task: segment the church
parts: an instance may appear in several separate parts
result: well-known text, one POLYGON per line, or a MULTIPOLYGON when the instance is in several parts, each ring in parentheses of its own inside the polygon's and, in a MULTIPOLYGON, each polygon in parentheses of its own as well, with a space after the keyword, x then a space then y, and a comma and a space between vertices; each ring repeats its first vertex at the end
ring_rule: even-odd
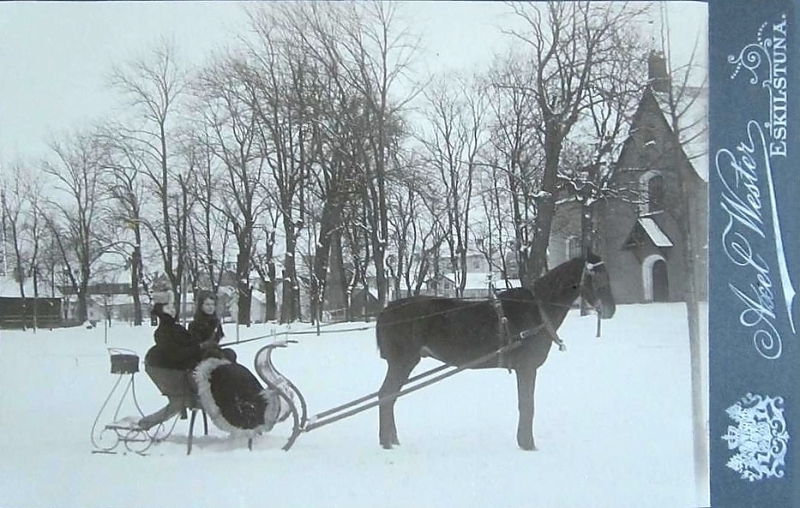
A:
MULTIPOLYGON (((643 92, 608 185, 625 191, 594 204, 593 222, 595 250, 606 262, 617 303, 677 302, 685 300, 690 278, 694 278, 698 300, 708 300, 708 158, 707 89, 683 89, 680 103, 671 94, 666 62, 662 54, 654 52, 649 55, 649 81, 643 92), (692 270, 687 260, 690 255, 694 261, 692 270)), ((554 266, 564 260, 579 254, 581 204, 566 200, 557 210, 550 242, 550 265, 554 266)))

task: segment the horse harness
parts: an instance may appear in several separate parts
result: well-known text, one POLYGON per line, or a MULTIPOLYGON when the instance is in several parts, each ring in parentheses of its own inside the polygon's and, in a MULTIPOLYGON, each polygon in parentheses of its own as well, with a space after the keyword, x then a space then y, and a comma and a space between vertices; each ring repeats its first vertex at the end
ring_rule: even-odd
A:
POLYGON ((502 309, 502 302, 497 296, 495 288, 492 286, 491 297, 491 301, 498 318, 498 332, 501 344, 500 352, 498 358, 499 367, 511 370, 510 366, 506 366, 505 350, 513 342, 525 340, 533 336, 544 326, 548 332, 552 341, 558 345, 559 351, 566 351, 566 346, 562 339, 558 336, 557 332, 546 312, 541 301, 537 299, 535 301, 540 311, 543 323, 535 327, 521 331, 514 337, 511 336, 508 324, 508 319, 505 315, 502 309))
MULTIPOLYGON (((560 351, 566 351, 566 346, 563 340, 558 336, 557 331, 545 310, 543 302, 537 298, 534 300, 539 309, 542 320, 542 324, 535 327, 521 331, 512 340, 508 325, 508 319, 503 313, 501 300, 497 296, 497 292, 493 285, 491 288, 491 301, 498 318, 498 332, 501 344, 501 353, 498 355, 500 368, 506 367, 504 354, 505 348, 515 341, 520 340, 525 340, 535 335, 543 326, 547 330, 548 334, 553 342, 557 345, 560 351)), ((595 263, 586 263, 581 276, 580 286, 583 286, 587 275, 592 276, 594 269, 603 265, 602 261, 595 263)))

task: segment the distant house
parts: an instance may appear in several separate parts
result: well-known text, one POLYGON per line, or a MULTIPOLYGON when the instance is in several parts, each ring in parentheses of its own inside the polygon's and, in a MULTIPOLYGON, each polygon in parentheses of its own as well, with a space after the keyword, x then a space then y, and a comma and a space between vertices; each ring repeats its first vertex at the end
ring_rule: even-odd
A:
POLYGON ((25 299, 21 295, 19 284, 13 277, 2 275, 0 279, 0 328, 4 329, 30 327, 34 325, 34 311, 35 311, 37 327, 52 327, 61 325, 64 320, 61 293, 56 289, 48 286, 45 288, 39 287, 39 298, 33 298, 34 292, 32 280, 28 279, 24 282, 25 299))
MULTIPOLYGON (((699 90, 694 101, 681 119, 687 130, 676 134, 671 127, 666 99, 669 84, 660 55, 651 55, 651 82, 644 90, 617 162, 615 174, 611 183, 615 188, 628 190, 619 197, 596 203, 594 226, 596 231, 595 248, 605 261, 616 299, 620 303, 641 303, 657 301, 684 301, 690 277, 695 279, 699 299, 707 299, 708 254, 707 249, 708 185, 706 91, 699 90), (690 235, 695 250, 695 272, 691 274, 682 254, 690 235)), ((566 199, 557 209, 549 249, 551 266, 578 255, 580 250, 580 204, 566 199)))
MULTIPOLYGON (((504 279, 500 272, 476 272, 468 271, 464 280, 464 289, 461 296, 464 298, 486 298, 492 295, 492 288, 499 290, 510 288, 521 287, 521 282, 518 278, 508 279, 504 279)), ((452 297, 456 297, 456 289, 460 281, 460 274, 448 273, 443 275, 439 278, 437 290, 436 292, 437 296, 452 297)))
MULTIPOLYGON (((104 320, 124 321, 133 322, 135 314, 135 307, 132 294, 130 279, 130 274, 127 269, 117 267, 111 263, 106 264, 100 264, 96 274, 87 287, 86 316, 88 321, 97 322, 104 320)), ((65 315, 71 320, 77 317, 78 298, 71 285, 65 284, 60 288, 64 295, 65 315)), ((150 300, 147 294, 141 294, 140 305, 143 321, 147 321, 150 305, 150 300)))
MULTIPOLYGON (((466 254, 466 273, 462 297, 469 298, 485 298, 490 296, 492 287, 499 290, 514 287, 519 287, 521 283, 516 274, 510 271, 506 275, 499 269, 503 264, 501 259, 494 259, 490 262, 485 254, 481 252, 471 251, 466 254)), ((454 272, 449 258, 439 257, 438 274, 428 273, 428 279, 422 282, 419 295, 450 297, 455 297, 461 280, 461 273, 454 272)), ((407 297, 411 295, 405 284, 402 284, 397 298, 407 297)), ((412 280, 412 287, 416 287, 417 282, 412 280)), ((505 264, 508 268, 508 258, 505 264)))
POLYGON ((355 288, 351 296, 351 317, 354 319, 363 319, 376 317, 380 312, 382 308, 379 302, 377 289, 371 288, 365 288, 355 288))

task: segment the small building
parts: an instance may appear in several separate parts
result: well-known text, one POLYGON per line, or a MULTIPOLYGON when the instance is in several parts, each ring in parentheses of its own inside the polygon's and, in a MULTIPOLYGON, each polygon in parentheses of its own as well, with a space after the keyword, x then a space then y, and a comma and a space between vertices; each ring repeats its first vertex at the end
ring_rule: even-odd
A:
POLYGON ((34 289, 32 279, 25 280, 23 287, 26 298, 22 298, 19 283, 12 276, 0 276, 0 328, 7 329, 14 329, 33 326, 35 315, 37 327, 50 327, 61 326, 65 320, 62 311, 62 300, 61 293, 56 289, 49 286, 39 288, 39 296, 34 298, 34 289))
MULTIPOLYGON (((517 278, 512 278, 508 279, 504 278, 500 272, 467 272, 464 282, 463 298, 486 298, 491 296, 492 288, 499 290, 511 288, 521 287, 521 281, 517 278)), ((447 297, 455 297, 461 274, 457 275, 451 272, 440 276, 438 280, 434 283, 429 284, 423 294, 447 297)))

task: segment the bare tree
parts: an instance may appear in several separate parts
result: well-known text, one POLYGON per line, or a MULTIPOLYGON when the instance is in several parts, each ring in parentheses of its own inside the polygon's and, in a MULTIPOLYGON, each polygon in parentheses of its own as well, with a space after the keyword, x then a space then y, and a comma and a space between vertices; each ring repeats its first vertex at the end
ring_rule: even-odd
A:
POLYGON ((473 194, 474 179, 479 163, 478 156, 485 143, 485 122, 486 102, 481 90, 471 85, 466 79, 457 77, 443 77, 426 95, 430 110, 430 132, 421 139, 427 153, 427 162, 438 176, 437 184, 441 187, 447 212, 447 231, 446 242, 449 248, 450 266, 456 277, 456 295, 461 296, 465 287, 467 267, 466 262, 469 244, 469 228, 473 194), (456 90, 448 88, 447 82, 458 83, 456 90))
POLYGON ((321 207, 316 214, 310 213, 318 225, 316 248, 310 282, 312 316, 318 323, 321 317, 328 271, 330 250, 334 232, 342 226, 343 213, 347 204, 350 200, 358 197, 359 180, 358 173, 361 151, 359 144, 364 138, 356 132, 355 124, 359 123, 363 118, 360 105, 341 87, 324 107, 329 108, 325 115, 328 120, 319 124, 314 130, 318 140, 316 157, 318 172, 314 175, 316 182, 315 191, 321 207))
POLYGON ((140 326, 143 320, 141 294, 143 287, 143 265, 142 224, 143 218, 142 211, 148 204, 147 195, 140 175, 144 169, 143 154, 135 144, 129 143, 118 135, 118 130, 113 126, 108 126, 101 134, 109 152, 105 163, 104 180, 104 193, 108 193, 107 212, 117 236, 111 245, 125 260, 125 265, 130 272, 131 295, 134 309, 133 322, 135 326, 140 326))
POLYGON ((516 275, 524 280, 529 247, 532 241, 533 223, 536 213, 536 197, 539 192, 544 155, 536 131, 540 118, 534 96, 528 89, 528 83, 533 81, 535 74, 529 63, 515 57, 513 54, 498 61, 485 78, 490 103, 489 142, 484 170, 492 184, 484 192, 485 199, 492 205, 494 227, 489 227, 489 232, 500 231, 501 225, 507 223, 513 227, 510 244, 514 247, 516 275), (506 214, 510 220, 506 222, 506 214))
POLYGON ((510 4, 518 18, 526 24, 525 30, 512 30, 508 32, 518 41, 524 43, 535 70, 535 78, 528 91, 535 99, 542 123, 539 133, 544 152, 544 170, 536 206, 537 210, 530 252, 526 262, 525 284, 529 285, 542 273, 546 265, 546 254, 555 208, 555 194, 561 154, 565 141, 583 113, 592 104, 590 90, 598 70, 605 69, 608 63, 618 57, 616 33, 623 27, 632 24, 641 17, 644 11, 627 5, 599 4, 588 2, 549 2, 545 5, 514 3, 510 4))
POLYGON ((426 181, 432 178, 428 175, 413 169, 421 165, 414 158, 406 165, 408 173, 399 178, 396 177, 389 187, 389 199, 388 203, 391 245, 393 253, 389 258, 387 265, 395 285, 395 294, 399 296, 404 288, 406 295, 419 295, 423 285, 435 271, 434 253, 438 253, 446 237, 444 211, 436 202, 440 200, 433 195, 426 181))
POLYGON ((202 110, 211 133, 210 146, 211 152, 220 160, 226 171, 224 191, 226 196, 221 211, 227 217, 237 244, 236 275, 238 311, 237 322, 249 326, 252 289, 249 278, 255 250, 254 240, 256 227, 269 205, 268 197, 262 182, 267 175, 266 166, 259 143, 258 113, 251 108, 252 100, 251 90, 239 76, 243 67, 241 59, 235 54, 230 53, 219 57, 199 75, 196 90, 203 103, 202 110))
POLYGON ((38 213, 39 199, 41 192, 41 185, 21 162, 12 165, 10 175, 4 178, 1 184, 0 201, 2 208, 4 238, 10 243, 13 253, 13 278, 17 282, 22 303, 21 325, 24 331, 27 327, 29 317, 27 299, 33 296, 34 300, 32 323, 34 330, 38 327, 36 311, 37 306, 35 300, 38 296, 38 257, 41 229, 38 213), (26 295, 25 290, 26 282, 29 278, 33 278, 34 295, 26 295))
POLYGON ((318 76, 322 71, 319 62, 308 55, 307 46, 312 41, 302 39, 305 26, 311 22, 300 12, 308 6, 286 5, 279 8, 260 9, 250 12, 250 24, 257 37, 255 42, 248 45, 248 66, 240 67, 239 76, 248 88, 251 107, 257 117, 261 146, 275 186, 268 190, 280 213, 285 246, 283 262, 281 322, 290 322, 300 318, 300 299, 296 260, 298 238, 304 229, 306 208, 305 200, 311 171, 314 137, 314 103, 318 101, 321 82, 318 76))
POLYGON ((275 253, 276 245, 276 233, 280 217, 275 208, 270 208, 268 215, 268 221, 262 223, 263 236, 259 240, 264 247, 260 254, 257 247, 253 262, 253 267, 258 274, 264 287, 265 299, 265 321, 272 321, 278 319, 277 307, 276 290, 278 279, 275 253))
POLYGON ((215 293, 218 291, 227 258, 228 246, 230 242, 230 217, 222 211, 226 193, 217 191, 225 188, 224 179, 224 171, 219 170, 220 162, 211 150, 212 140, 209 126, 200 119, 198 127, 187 133, 188 142, 185 146, 185 155, 192 160, 189 164, 195 170, 190 174, 191 188, 195 190, 194 200, 196 204, 193 215, 189 223, 189 257, 191 261, 188 267, 196 291, 201 285, 215 293))
POLYGON ((81 321, 87 320, 87 293, 94 263, 110 248, 109 218, 103 214, 105 203, 108 197, 103 191, 102 174, 107 165, 107 153, 96 132, 83 131, 66 137, 61 141, 52 141, 50 145, 55 157, 53 161, 45 161, 43 171, 53 178, 53 186, 55 190, 46 206, 45 222, 50 235, 54 237, 74 293, 77 297, 76 318, 81 321))
POLYGON ((364 144, 371 127, 366 121, 367 104, 365 98, 359 95, 351 80, 347 79, 347 73, 341 40, 343 35, 341 28, 345 13, 344 8, 335 4, 292 4, 292 11, 286 11, 287 24, 292 28, 302 52, 308 56, 308 68, 316 71, 306 81, 316 94, 306 102, 311 118, 311 149, 308 156, 314 171, 309 172, 317 204, 307 203, 306 207, 317 225, 315 248, 309 282, 312 319, 320 321, 328 272, 332 233, 342 226, 342 216, 345 206, 360 185, 358 181, 366 173, 364 144))
POLYGON ((366 151, 363 167, 369 208, 368 218, 373 261, 376 273, 378 300, 381 305, 385 304, 388 286, 385 270, 385 260, 388 238, 387 184, 392 162, 395 158, 403 131, 400 118, 407 105, 421 91, 421 87, 413 86, 410 80, 411 65, 418 50, 419 40, 413 37, 407 26, 403 26, 396 3, 373 1, 362 4, 354 3, 348 4, 347 15, 337 18, 345 40, 342 51, 350 62, 344 65, 350 82, 364 100, 366 119, 373 129, 366 136, 366 151), (409 91, 398 97, 396 92, 404 85, 403 78, 409 91))
POLYGON ((187 176, 180 172, 178 128, 180 102, 186 97, 189 78, 188 74, 179 63, 175 46, 166 40, 157 44, 147 56, 133 59, 125 64, 112 69, 110 80, 113 87, 123 95, 126 104, 133 113, 129 126, 122 129, 120 135, 141 153, 142 175, 159 203, 159 213, 152 218, 144 218, 141 222, 152 237, 159 249, 164 271, 176 293, 176 305, 180 305, 183 282, 186 253, 181 250, 185 244, 179 240, 187 233, 181 228, 185 222, 177 214, 184 215, 177 193, 182 192, 179 180, 186 182, 187 176))
POLYGON ((634 115, 646 82, 644 58, 647 52, 644 42, 636 27, 620 26, 610 35, 616 42, 615 49, 608 51, 608 57, 602 66, 596 67, 586 92, 587 106, 574 126, 574 139, 565 140, 564 147, 565 154, 558 175, 557 189, 562 189, 580 205, 581 239, 581 251, 594 247, 595 226, 594 221, 597 204, 610 198, 636 200, 636 193, 620 185, 619 180, 614 178, 617 167, 616 162, 626 137, 630 120, 634 115))
POLYGON ((34 303, 33 325, 35 330, 40 327, 38 299, 41 293, 40 289, 44 271, 41 265, 41 253, 45 250, 46 230, 40 211, 42 205, 45 185, 38 172, 30 175, 24 184, 23 192, 30 209, 30 219, 26 228, 30 239, 31 250, 29 256, 30 270, 29 275, 33 281, 34 303))

